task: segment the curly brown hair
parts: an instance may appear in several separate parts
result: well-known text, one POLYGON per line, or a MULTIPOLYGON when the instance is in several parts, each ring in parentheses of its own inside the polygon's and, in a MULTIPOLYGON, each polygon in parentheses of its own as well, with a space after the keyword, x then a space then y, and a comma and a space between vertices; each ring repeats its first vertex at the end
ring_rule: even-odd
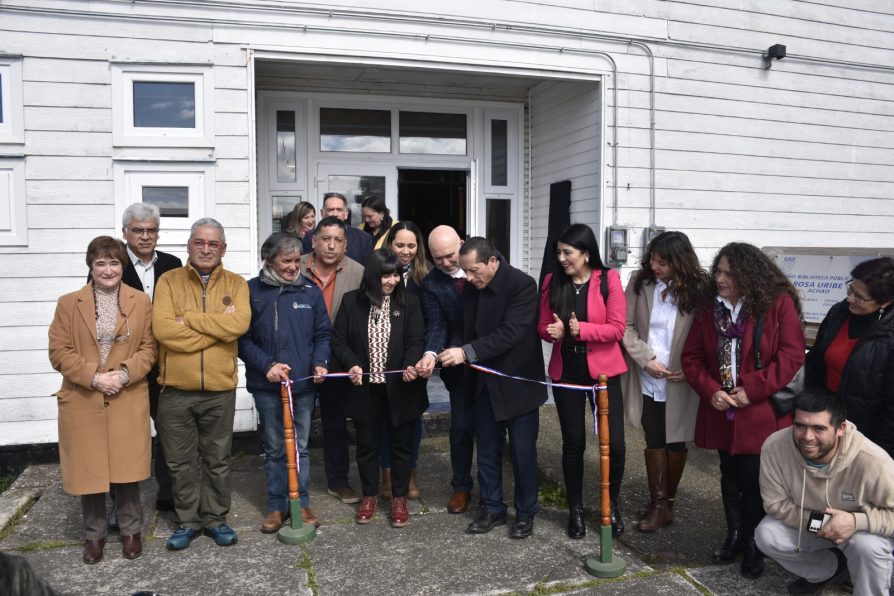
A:
POLYGON ((666 261, 671 270, 671 282, 669 286, 674 297, 677 308, 683 313, 693 312, 705 305, 710 297, 711 278, 701 266, 689 239, 684 233, 676 231, 666 231, 655 237, 649 244, 641 259, 641 265, 634 278, 634 289, 639 295, 645 282, 650 281, 654 282, 656 278, 651 266, 651 259, 656 258, 666 261))
POLYGON ((748 243, 730 243, 720 249, 714 259, 711 270, 712 278, 716 278, 718 265, 721 258, 726 257, 729 264, 730 274, 745 301, 744 309, 751 317, 759 317, 768 312, 780 294, 787 293, 792 298, 799 316, 803 318, 799 292, 773 261, 758 248, 748 243))

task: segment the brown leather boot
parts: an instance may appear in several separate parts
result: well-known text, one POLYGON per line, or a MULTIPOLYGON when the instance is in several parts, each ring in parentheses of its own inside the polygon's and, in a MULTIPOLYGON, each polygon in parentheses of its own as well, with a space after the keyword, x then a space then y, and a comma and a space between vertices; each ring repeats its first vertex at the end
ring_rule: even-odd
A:
POLYGON ((637 525, 639 531, 649 533, 654 532, 668 524, 667 497, 667 491, 666 484, 667 480, 666 457, 664 449, 646 449, 644 451, 651 502, 650 511, 646 518, 637 525))
POLYGON ((283 524, 289 517, 288 512, 271 511, 267 513, 262 523, 260 531, 265 534, 272 534, 277 532, 281 528, 283 524))
POLYGON ((392 493, 391 472, 390 468, 383 468, 381 471, 380 488, 379 497, 385 499, 391 499, 392 493))
POLYGON ((688 452, 678 452, 666 451, 667 487, 667 498, 668 502, 667 525, 673 522, 673 510, 678 486, 680 482, 686 464, 688 452))
POLYGON ((411 469, 407 497, 413 500, 419 499, 420 495, 420 491, 417 484, 417 476, 416 469, 411 469))

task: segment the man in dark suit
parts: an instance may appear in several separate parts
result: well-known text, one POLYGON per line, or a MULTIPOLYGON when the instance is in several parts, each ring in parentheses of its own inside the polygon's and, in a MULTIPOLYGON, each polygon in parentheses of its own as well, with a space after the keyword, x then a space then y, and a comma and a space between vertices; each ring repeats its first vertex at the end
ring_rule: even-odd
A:
MULTIPOLYGON (((459 256, 462 240, 451 226, 441 225, 432 230, 428 239, 429 250, 436 267, 422 280, 420 287, 420 299, 426 321, 425 344, 425 354, 416 367, 422 377, 430 377, 434 370, 438 355, 446 348, 451 337, 461 335, 463 319, 462 295, 466 280, 465 272, 459 265, 459 256)), ((440 376, 449 392, 451 410, 450 447, 453 493, 447 505, 448 512, 457 514, 466 512, 473 483, 471 473, 474 444, 475 420, 471 394, 466 390, 465 368, 461 367, 441 368, 440 376)))
MULTIPOLYGON (((336 217, 345 223, 345 234, 346 244, 345 255, 362 266, 373 250, 372 239, 371 235, 351 225, 351 214, 348 202, 344 195, 334 192, 328 192, 323 195, 323 206, 321 212, 321 218, 330 217, 336 217)), ((302 244, 302 253, 306 254, 313 250, 313 235, 305 233, 305 238, 302 244)))
MULTIPOLYGON (((537 334, 538 298, 536 283, 530 276, 514 268, 498 254, 490 240, 473 236, 460 249, 459 263, 468 277, 463 296, 463 333, 451 342, 452 346, 438 355, 443 366, 456 366, 466 362, 480 364, 510 375, 541 381, 545 378, 541 344, 537 334)), ((532 534, 534 516, 537 512, 538 476, 536 442, 539 428, 539 408, 547 399, 545 385, 501 377, 468 369, 466 388, 474 397, 479 487, 485 507, 484 514, 468 526, 467 533, 481 534, 506 523, 507 506, 503 503, 502 480, 502 447, 507 430, 514 474, 516 522, 510 527, 510 538, 527 538, 532 534)))
MULTIPOLYGON (((145 203, 134 203, 126 209, 122 219, 122 231, 129 259, 122 276, 123 282, 133 288, 147 293, 152 301, 157 282, 164 273, 182 266, 181 260, 176 256, 156 250, 160 224, 160 211, 156 205, 145 203)), ((173 511, 173 501, 170 476, 157 436, 153 446, 154 468, 158 489, 156 508, 161 511, 173 511)), ((157 381, 159 370, 156 364, 147 377, 149 388, 151 419, 155 422, 157 413, 160 389, 157 381)))

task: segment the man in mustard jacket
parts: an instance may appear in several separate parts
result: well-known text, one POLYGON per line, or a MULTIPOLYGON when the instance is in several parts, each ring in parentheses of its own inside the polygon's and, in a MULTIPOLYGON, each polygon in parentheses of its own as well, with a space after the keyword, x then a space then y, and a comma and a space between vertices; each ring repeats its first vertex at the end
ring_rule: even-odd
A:
POLYGON ((156 286, 153 309, 153 326, 159 346, 159 384, 162 388, 158 410, 158 420, 164 453, 171 473, 175 510, 180 526, 167 541, 168 550, 184 550, 203 530, 221 547, 237 542, 237 533, 225 523, 231 500, 229 478, 237 373, 237 339, 247 331, 251 317, 248 285, 241 276, 223 269, 222 259, 226 251, 225 232, 220 223, 210 218, 201 218, 192 225, 188 246, 188 264, 163 274, 156 286), (196 457, 201 457, 202 471, 195 468, 196 457))

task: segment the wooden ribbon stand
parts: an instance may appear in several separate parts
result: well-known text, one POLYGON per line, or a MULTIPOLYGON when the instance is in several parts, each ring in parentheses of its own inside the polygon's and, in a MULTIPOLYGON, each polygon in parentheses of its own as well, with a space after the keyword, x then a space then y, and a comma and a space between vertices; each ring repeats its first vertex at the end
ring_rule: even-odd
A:
POLYGON ((310 524, 303 524, 300 497, 300 488, 297 470, 297 456, 295 432, 288 388, 284 383, 281 387, 281 394, 283 413, 284 438, 287 464, 286 462, 288 480, 290 521, 289 525, 284 524, 277 533, 278 541, 288 544, 300 544, 310 541, 315 537, 316 527, 310 524))
POLYGON ((597 380, 599 388, 597 399, 597 413, 599 436, 600 486, 600 556, 588 558, 585 565, 588 572, 596 577, 607 578, 618 577, 626 571, 626 563, 622 558, 614 557, 612 550, 611 518, 610 483, 610 455, 609 406, 606 374, 600 374, 597 380))

